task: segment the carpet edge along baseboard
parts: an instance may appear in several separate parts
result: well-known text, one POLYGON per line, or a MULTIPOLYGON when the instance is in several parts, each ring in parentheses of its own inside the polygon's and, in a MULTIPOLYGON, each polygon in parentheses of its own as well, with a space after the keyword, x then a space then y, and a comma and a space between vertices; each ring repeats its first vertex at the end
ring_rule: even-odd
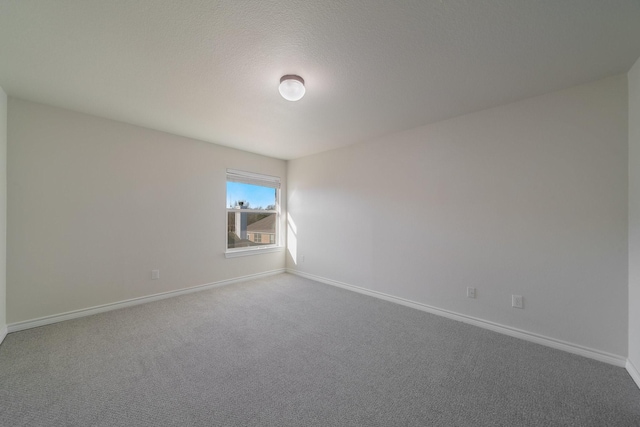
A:
POLYGON ((7 325, 7 332, 10 333, 83 317, 151 302, 186 294, 210 289, 274 275, 284 273, 284 268, 218 281, 171 291, 100 305, 42 317, 13 323, 7 325))

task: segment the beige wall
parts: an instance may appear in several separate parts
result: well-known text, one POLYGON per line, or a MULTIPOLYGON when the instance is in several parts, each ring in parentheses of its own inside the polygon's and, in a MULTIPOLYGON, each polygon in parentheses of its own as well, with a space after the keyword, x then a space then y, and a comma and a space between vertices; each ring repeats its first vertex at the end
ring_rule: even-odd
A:
POLYGON ((285 183, 286 163, 282 161, 169 134, 17 99, 10 98, 8 106, 8 241, 7 274, 8 322, 12 323, 105 304, 284 268, 284 252, 228 259, 224 257, 226 233, 226 167, 282 177, 285 183), (160 269, 160 280, 151 280, 151 269, 160 269))
POLYGON ((0 90, 0 341, 1 343, 6 333, 6 327, 7 323, 6 318, 6 236, 7 188, 6 184, 7 180, 6 166, 7 152, 7 96, 1 87, 0 90))
POLYGON ((288 238, 291 243, 287 267, 306 273, 402 298, 500 325, 626 358, 628 337, 627 176, 627 77, 622 75, 391 135, 369 142, 288 162, 288 206, 292 224, 288 238), (524 310, 511 308, 511 294, 524 295, 524 310), (477 287, 477 299, 466 299, 466 288, 477 287))
MULTIPOLYGON (((629 90, 629 360, 634 366, 636 372, 640 372, 640 58, 628 74, 629 90)), ((636 381, 640 381, 640 377, 636 377, 636 381)))

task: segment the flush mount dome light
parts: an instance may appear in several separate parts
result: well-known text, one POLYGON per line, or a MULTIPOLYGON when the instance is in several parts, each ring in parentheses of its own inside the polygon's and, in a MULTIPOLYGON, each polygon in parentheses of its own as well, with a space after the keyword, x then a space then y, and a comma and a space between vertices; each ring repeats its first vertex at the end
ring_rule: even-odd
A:
POLYGON ((285 75, 280 79, 279 92, 283 98, 289 101, 298 101, 304 96, 305 92, 304 80, 300 76, 294 75, 285 75))

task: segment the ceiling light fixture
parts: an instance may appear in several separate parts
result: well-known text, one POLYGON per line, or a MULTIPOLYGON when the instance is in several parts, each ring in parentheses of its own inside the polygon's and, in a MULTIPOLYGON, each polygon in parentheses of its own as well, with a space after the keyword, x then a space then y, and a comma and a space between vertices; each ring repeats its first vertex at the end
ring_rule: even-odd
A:
POLYGON ((304 80, 300 76, 294 75, 286 75, 280 78, 279 92, 283 98, 289 101, 298 101, 304 96, 305 92, 304 80))

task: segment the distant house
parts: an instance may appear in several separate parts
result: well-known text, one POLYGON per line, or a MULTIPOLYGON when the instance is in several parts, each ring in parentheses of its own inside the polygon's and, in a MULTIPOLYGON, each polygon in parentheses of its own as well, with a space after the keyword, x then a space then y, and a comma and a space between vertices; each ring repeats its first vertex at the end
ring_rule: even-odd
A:
POLYGON ((269 213, 253 212, 251 210, 238 206, 236 210, 228 212, 228 248, 238 248, 252 246, 276 244, 276 219, 277 215, 269 213))
POLYGON ((276 216, 277 215, 271 214, 264 218, 252 223, 247 226, 247 239, 257 244, 275 244, 276 216))

